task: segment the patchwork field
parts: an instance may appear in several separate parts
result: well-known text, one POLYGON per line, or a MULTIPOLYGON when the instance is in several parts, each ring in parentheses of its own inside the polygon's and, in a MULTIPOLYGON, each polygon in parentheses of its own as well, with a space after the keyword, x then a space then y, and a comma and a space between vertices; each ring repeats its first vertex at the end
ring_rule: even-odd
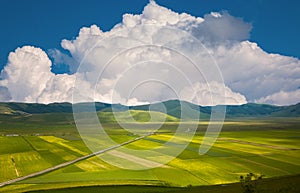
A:
MULTIPOLYGON (((150 185, 157 186, 180 187, 225 184, 238 182, 240 176, 249 173, 262 174, 265 178, 295 175, 300 174, 300 132, 297 118, 274 119, 272 120, 251 120, 247 119, 243 121, 229 120, 224 124, 224 128, 214 146, 204 155, 198 155, 199 147, 203 139, 205 124, 200 125, 192 141, 180 155, 166 164, 153 169, 143 170, 125 170, 112 165, 102 160, 110 158, 121 164, 151 166, 169 157, 165 154, 157 154, 157 156, 147 157, 147 160, 140 159, 136 156, 129 155, 121 150, 109 151, 98 156, 93 157, 36 177, 31 178, 0 188, 0 192, 22 192, 34 190, 99 185, 150 185)), ((70 128, 68 132, 53 129, 51 135, 46 131, 33 132, 29 135, 24 132, 20 135, 6 132, 0 136, 0 181, 2 182, 33 173, 83 156, 91 153, 74 129, 70 128)), ((164 125, 156 134, 126 145, 127 148, 135 150, 147 150, 154 151, 172 138, 177 123, 170 123, 164 125)), ((113 124, 107 124, 105 128, 111 138, 120 143, 136 138, 138 136, 132 135, 113 124)), ((134 129, 145 129, 145 124, 133 125, 134 129)), ((183 134, 172 140, 182 141, 186 140, 183 134)), ((190 123, 185 123, 188 129, 190 123)))

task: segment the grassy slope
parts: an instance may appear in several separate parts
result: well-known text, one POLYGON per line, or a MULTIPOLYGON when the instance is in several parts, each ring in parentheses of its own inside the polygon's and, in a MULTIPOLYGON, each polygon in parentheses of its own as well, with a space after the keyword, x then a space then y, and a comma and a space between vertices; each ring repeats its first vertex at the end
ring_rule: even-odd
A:
MULTIPOLYGON (((76 127, 72 113, 61 113, 53 113, 31 114, 6 114, 0 113, 0 134, 11 133, 11 134, 18 133, 28 133, 26 134, 44 133, 53 134, 58 132, 63 133, 76 133, 76 127)), ((129 111, 115 112, 115 115, 111 112, 102 111, 98 112, 99 119, 102 124, 110 124, 114 125, 116 122, 116 116, 118 121, 125 122, 132 122, 141 123, 148 122, 151 117, 151 122, 176 122, 179 120, 175 117, 158 112, 148 112, 136 110, 131 110, 129 111)))
POLYGON ((179 120, 178 118, 159 112, 151 111, 131 110, 123 112, 114 112, 116 113, 110 112, 99 112, 98 115, 101 122, 108 123, 113 123, 117 121, 126 122, 149 122, 151 119, 151 122, 178 122, 179 120))
MULTIPOLYGON (((207 186, 194 187, 182 188, 160 187, 152 186, 100 186, 82 187, 59 189, 39 191, 33 191, 30 193, 79 193, 83 192, 96 193, 100 192, 103 193, 112 193, 110 192, 119 193, 152 193, 156 192, 173 193, 220 193, 218 192, 227 193, 236 193, 243 192, 239 183, 234 183, 234 184, 207 186)), ((300 192, 300 186, 298 186, 300 179, 300 174, 295 176, 289 176, 281 177, 277 178, 265 179, 259 182, 258 186, 257 186, 259 190, 265 193, 283 193, 281 192, 290 193, 296 193, 300 192)))

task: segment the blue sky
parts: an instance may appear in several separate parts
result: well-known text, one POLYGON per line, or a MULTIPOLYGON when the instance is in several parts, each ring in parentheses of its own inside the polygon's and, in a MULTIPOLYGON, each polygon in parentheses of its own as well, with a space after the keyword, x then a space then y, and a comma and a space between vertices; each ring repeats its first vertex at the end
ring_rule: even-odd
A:
MULTIPOLYGON (((53 48, 59 48, 62 38, 71 39, 77 36, 79 29, 83 26, 89 26, 92 24, 96 24, 104 31, 111 29, 115 24, 120 22, 124 13, 141 13, 148 0, 111 0, 107 1, 91 0, 80 1, 68 0, 57 1, 49 0, 0 0, 0 24, 1 28, 0 33, 0 70, 6 63, 9 52, 13 51, 18 47, 25 45, 33 45, 46 50, 53 48)), ((296 0, 282 1, 284 0, 255 0, 251 1, 243 0, 233 0, 229 1, 219 0, 157 0, 156 2, 177 12, 186 12, 196 16, 204 17, 203 15, 212 11, 216 11, 227 10, 231 15, 242 18, 253 25, 250 40, 256 43, 266 51, 300 58, 300 42, 299 38, 300 30, 300 16, 299 12, 300 2, 296 0)))
POLYGON ((300 100, 300 51, 299 42, 300 26, 299 3, 295 0, 284 1, 258 0, 249 1, 243 0, 155 0, 112 0, 108 1, 90 0, 81 1, 67 0, 58 1, 42 0, 0 0, 0 71, 0 101, 38 102, 43 103, 73 101, 74 90, 82 91, 83 101, 91 99, 102 102, 135 105, 167 100, 176 98, 202 105, 231 104, 241 104, 252 102, 280 105, 297 104, 300 100), (201 71, 200 75, 188 61, 182 61, 177 52, 190 58, 201 71), (167 85, 174 85, 180 95, 174 93, 167 85), (185 78, 180 79, 175 69, 181 71, 185 78), (177 51, 163 50, 163 45, 177 51), (146 45, 158 46, 154 50, 146 45), (78 81, 83 88, 76 88, 78 81), (111 63, 110 58, 119 62, 111 63), (91 96, 85 93, 96 93, 91 96), (150 63, 155 60, 160 63, 150 63), (120 54, 123 49, 125 55, 120 54), (173 65, 164 65, 166 62, 173 65), (132 64, 137 64, 133 69, 132 64), (142 61, 146 61, 144 67, 142 61), (105 67, 112 64, 110 68, 105 67))

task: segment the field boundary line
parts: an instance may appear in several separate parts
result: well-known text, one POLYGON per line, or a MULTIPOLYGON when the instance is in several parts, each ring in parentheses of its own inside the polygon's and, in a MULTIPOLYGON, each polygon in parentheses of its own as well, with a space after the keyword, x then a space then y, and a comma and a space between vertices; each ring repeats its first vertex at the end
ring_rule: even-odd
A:
POLYGON ((21 136, 24 141, 35 151, 39 151, 24 137, 26 136, 21 136))
POLYGON ((134 142, 142 139, 154 134, 153 132, 142 136, 119 144, 111 147, 109 148, 104 149, 97 152, 92 153, 75 159, 46 169, 41 171, 37 172, 14 179, 0 183, 0 187, 2 187, 13 183, 37 176, 53 171, 67 166, 78 162, 95 156, 118 148, 134 142))
POLYGON ((13 164, 16 175, 18 178, 20 176, 17 168, 16 165, 15 161, 12 155, 11 156, 11 160, 13 164))
POLYGON ((267 165, 263 163, 256 161, 248 159, 245 157, 240 157, 240 159, 242 159, 248 162, 250 162, 261 166, 270 168, 275 170, 280 171, 287 174, 288 175, 290 175, 290 172, 288 172, 279 168, 267 165))
POLYGON ((236 139, 226 138, 218 138, 218 141, 224 141, 236 143, 250 145, 261 147, 272 148, 270 149, 286 150, 300 150, 296 148, 291 148, 279 146, 266 144, 253 142, 249 141, 240 140, 236 139))

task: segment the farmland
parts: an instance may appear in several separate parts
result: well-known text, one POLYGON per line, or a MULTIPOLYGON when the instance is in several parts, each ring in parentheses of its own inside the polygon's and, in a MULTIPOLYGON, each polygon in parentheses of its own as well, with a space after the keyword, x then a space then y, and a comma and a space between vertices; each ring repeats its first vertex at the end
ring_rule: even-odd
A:
MULTIPOLYGON (((0 192, 22 192, 42 189, 65 188, 82 186, 117 185, 146 185, 168 187, 184 187, 234 183, 239 181, 239 177, 248 173, 263 174, 265 178, 296 175, 300 173, 300 151, 299 141, 300 137, 299 118, 264 118, 258 119, 245 118, 241 119, 228 119, 225 123, 219 138, 211 149, 204 155, 197 154, 208 122, 200 123, 196 133, 191 142, 183 152, 166 164, 156 168, 144 170, 129 170, 123 169, 102 160, 114 160, 123 164, 135 166, 142 165, 152 166, 161 160, 166 159, 169 155, 159 155, 147 158, 146 162, 142 160, 134 161, 135 157, 129 156, 120 150, 108 152, 76 163, 54 171, 18 182, 1 188, 0 192)), ((0 181, 2 182, 49 168, 91 153, 82 140, 72 124, 65 125, 58 122, 57 125, 50 125, 37 122, 30 122, 31 127, 12 128, 12 124, 1 131, 0 141, 1 145, 0 150, 0 181)), ((156 151, 152 148, 160 147, 167 141, 171 139, 177 126, 177 122, 166 122, 156 134, 126 145, 128 149, 156 151)), ((108 123, 103 125, 110 137, 119 143, 131 140, 137 137, 113 123, 108 123)), ((135 129, 144 129, 152 126, 143 123, 133 124, 127 124, 135 129)), ((183 134, 178 137, 178 141, 185 140, 183 134)), ((190 123, 186 122, 184 126, 189 127, 190 123)), ((38 119, 44 119, 41 114, 38 119)), ((30 118, 37 120, 34 116, 30 118)), ((13 124, 18 125, 18 121, 13 124)))

